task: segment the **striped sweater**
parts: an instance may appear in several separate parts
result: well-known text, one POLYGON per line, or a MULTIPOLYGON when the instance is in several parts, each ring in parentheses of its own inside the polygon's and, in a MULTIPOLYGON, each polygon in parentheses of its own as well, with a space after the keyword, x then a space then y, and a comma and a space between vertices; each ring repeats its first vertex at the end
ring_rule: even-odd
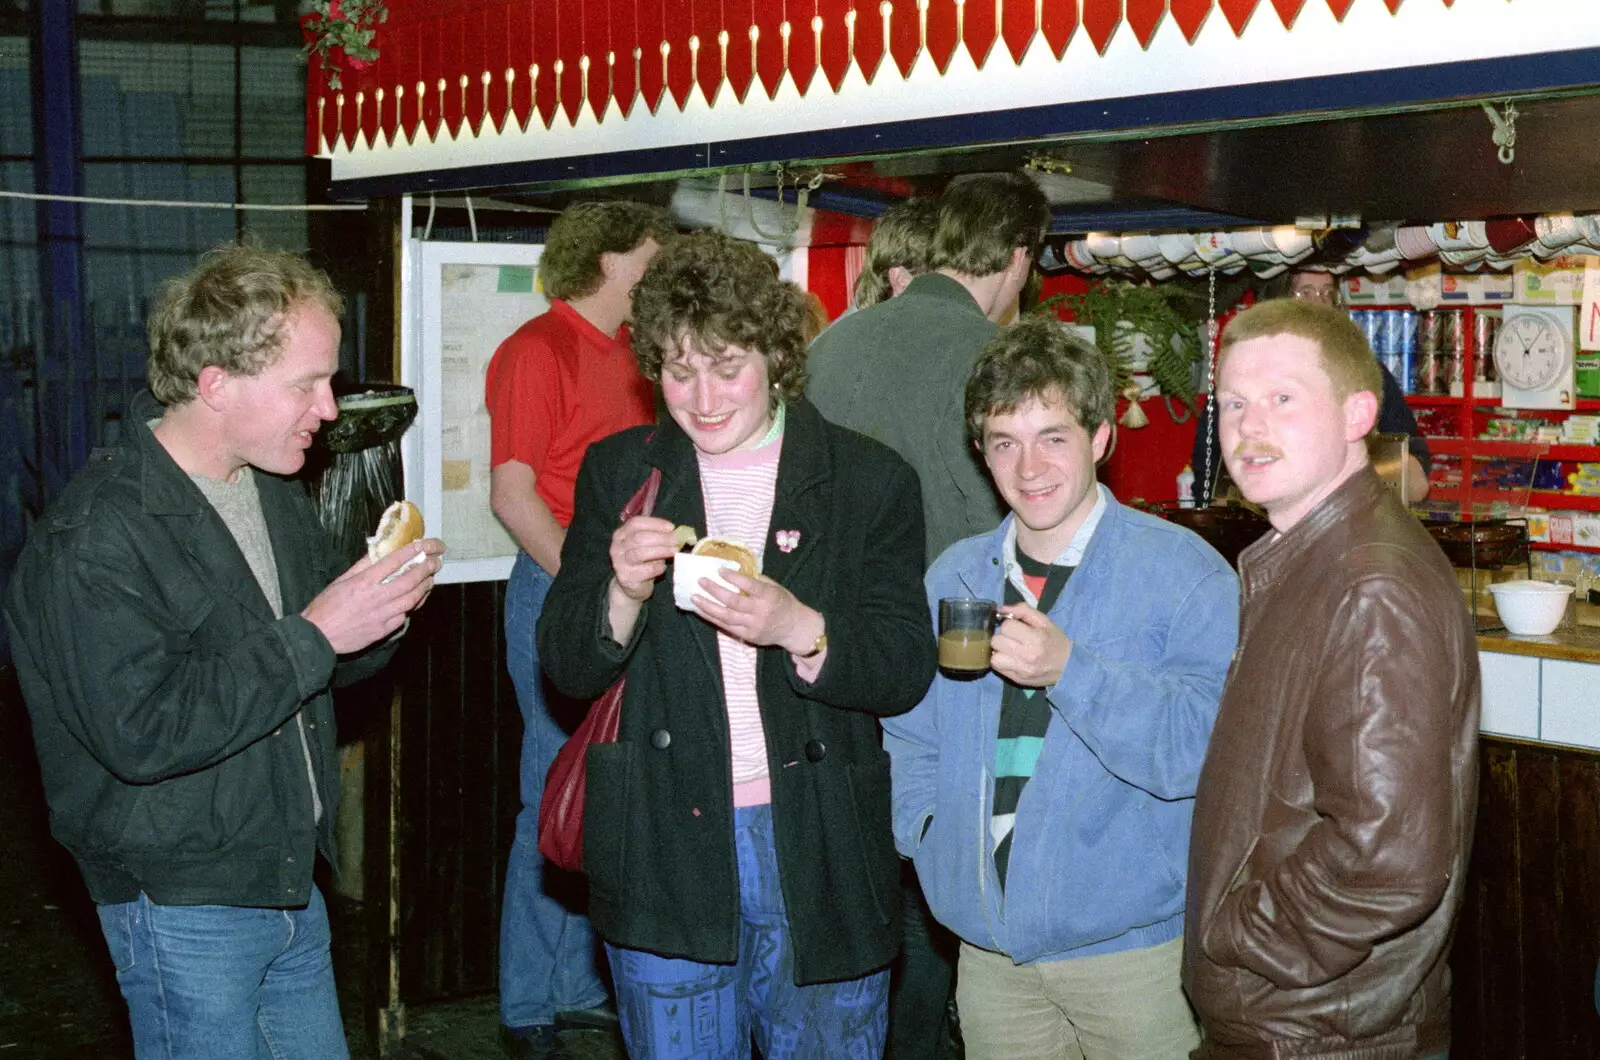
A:
MULTIPOLYGON (((781 449, 781 437, 756 449, 722 454, 697 453, 709 535, 730 538, 750 548, 761 566, 768 537, 781 449)), ((756 673, 758 649, 719 631, 717 636, 729 726, 735 806, 759 805, 770 801, 766 745, 757 696, 756 673)))

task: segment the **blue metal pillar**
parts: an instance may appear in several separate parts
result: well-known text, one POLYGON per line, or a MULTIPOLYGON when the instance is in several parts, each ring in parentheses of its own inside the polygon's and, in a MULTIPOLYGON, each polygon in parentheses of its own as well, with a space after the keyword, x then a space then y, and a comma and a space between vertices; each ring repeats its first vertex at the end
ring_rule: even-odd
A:
MULTIPOLYGON (((37 223, 42 330, 36 341, 36 419, 41 495, 46 503, 56 496, 69 476, 87 461, 91 440, 88 418, 88 383, 92 378, 85 279, 83 206, 77 203, 42 201, 37 206, 37 223)), ((36 191, 43 194, 82 195, 84 186, 75 0, 37 0, 33 7, 31 63, 36 191)))

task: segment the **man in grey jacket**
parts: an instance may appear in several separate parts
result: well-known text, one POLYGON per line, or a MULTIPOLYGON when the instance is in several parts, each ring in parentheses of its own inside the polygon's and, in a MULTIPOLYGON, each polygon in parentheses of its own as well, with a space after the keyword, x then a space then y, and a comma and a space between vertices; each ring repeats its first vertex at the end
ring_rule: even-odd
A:
POLYGON ((900 295, 839 320, 815 340, 808 359, 808 397, 828 419, 890 445, 912 464, 921 478, 929 563, 955 541, 994 528, 1004 511, 967 438, 963 410, 964 386, 981 347, 999 330, 996 322, 1014 303, 1026 281, 1050 220, 1044 195, 1024 175, 981 176, 951 185, 941 201, 929 272, 913 279, 900 295))

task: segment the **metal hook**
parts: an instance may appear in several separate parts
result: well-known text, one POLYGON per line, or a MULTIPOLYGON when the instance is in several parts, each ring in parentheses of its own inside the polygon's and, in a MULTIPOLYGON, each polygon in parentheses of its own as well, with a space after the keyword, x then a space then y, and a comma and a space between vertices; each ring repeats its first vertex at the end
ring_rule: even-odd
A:
POLYGON ((1493 105, 1487 102, 1480 104, 1493 125, 1492 142, 1499 147, 1497 158, 1502 164, 1509 165, 1513 163, 1515 156, 1516 133, 1515 124, 1518 112, 1513 102, 1507 99, 1504 104, 1504 114, 1497 112, 1493 105))

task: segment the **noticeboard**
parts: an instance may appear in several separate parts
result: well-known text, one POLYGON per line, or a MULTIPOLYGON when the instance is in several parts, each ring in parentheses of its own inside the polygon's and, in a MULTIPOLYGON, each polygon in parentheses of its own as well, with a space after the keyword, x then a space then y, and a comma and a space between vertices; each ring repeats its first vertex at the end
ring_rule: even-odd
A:
POLYGON ((422 510, 430 535, 443 539, 448 549, 437 582, 483 581, 509 578, 518 546, 490 509, 490 418, 484 400, 487 366, 497 346, 523 323, 549 308, 537 282, 537 264, 543 247, 523 244, 429 242, 410 240, 407 247, 407 285, 402 297, 405 326, 402 334, 401 383, 415 390, 420 414, 401 444, 407 494, 422 510))

